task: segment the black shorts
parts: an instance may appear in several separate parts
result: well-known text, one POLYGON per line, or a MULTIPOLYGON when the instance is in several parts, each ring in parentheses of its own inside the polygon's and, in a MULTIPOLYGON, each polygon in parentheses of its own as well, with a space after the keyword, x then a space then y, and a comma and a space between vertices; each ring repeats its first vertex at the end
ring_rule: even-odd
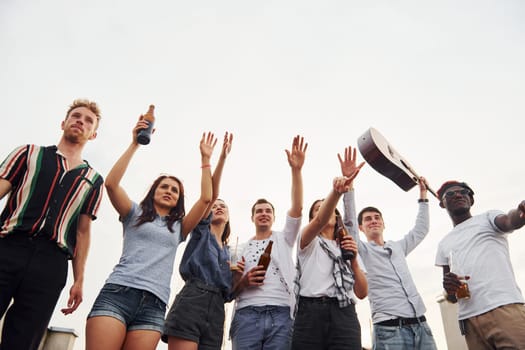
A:
POLYGON ((219 289, 213 286, 209 286, 202 282, 197 280, 190 280, 185 283, 183 288, 176 297, 174 302, 170 309, 165 321, 162 339, 166 343, 169 336, 171 336, 193 341, 199 344, 199 349, 215 349, 220 350, 222 346, 225 314, 224 307, 224 300, 222 294, 219 289))

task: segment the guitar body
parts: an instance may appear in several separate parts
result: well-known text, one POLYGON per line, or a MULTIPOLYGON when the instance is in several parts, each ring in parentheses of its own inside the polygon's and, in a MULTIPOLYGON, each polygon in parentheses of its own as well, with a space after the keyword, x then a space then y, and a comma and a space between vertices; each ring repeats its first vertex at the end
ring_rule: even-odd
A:
POLYGON ((417 177, 406 160, 402 158, 380 133, 375 128, 369 128, 364 134, 359 137, 358 142, 358 147, 364 159, 378 172, 391 180, 403 190, 407 191, 414 187, 418 182, 417 177))

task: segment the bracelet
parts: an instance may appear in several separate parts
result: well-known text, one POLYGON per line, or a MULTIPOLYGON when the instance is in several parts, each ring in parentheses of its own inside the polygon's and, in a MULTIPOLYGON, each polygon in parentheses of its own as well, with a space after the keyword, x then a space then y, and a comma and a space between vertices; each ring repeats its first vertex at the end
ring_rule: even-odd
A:
POLYGON ((449 294, 445 291, 443 291, 443 295, 446 301, 450 303, 457 303, 457 299, 455 295, 453 294, 449 294))
POLYGON ((207 168, 211 168, 211 165, 209 164, 203 164, 205 165, 201 165, 201 169, 207 168))
POLYGON ((427 199, 418 199, 418 203, 420 203, 425 202, 425 203, 430 201, 427 199))

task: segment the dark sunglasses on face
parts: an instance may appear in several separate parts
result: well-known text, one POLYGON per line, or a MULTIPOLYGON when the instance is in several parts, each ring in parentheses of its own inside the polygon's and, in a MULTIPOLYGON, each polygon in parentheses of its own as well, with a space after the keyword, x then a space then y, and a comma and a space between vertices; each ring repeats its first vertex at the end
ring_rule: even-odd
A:
POLYGON ((450 198, 454 197, 457 193, 461 194, 463 196, 467 195, 471 192, 467 189, 463 189, 459 190, 451 190, 444 193, 444 197, 450 198))

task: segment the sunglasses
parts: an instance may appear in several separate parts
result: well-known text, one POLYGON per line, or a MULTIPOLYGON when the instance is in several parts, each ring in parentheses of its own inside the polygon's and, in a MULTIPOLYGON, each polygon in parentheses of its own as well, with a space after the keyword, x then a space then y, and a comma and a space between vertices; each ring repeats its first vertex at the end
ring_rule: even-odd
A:
POLYGON ((463 196, 470 194, 470 191, 467 189, 463 189, 459 190, 452 190, 445 192, 443 197, 451 198, 455 196, 458 193, 462 195, 463 196))

